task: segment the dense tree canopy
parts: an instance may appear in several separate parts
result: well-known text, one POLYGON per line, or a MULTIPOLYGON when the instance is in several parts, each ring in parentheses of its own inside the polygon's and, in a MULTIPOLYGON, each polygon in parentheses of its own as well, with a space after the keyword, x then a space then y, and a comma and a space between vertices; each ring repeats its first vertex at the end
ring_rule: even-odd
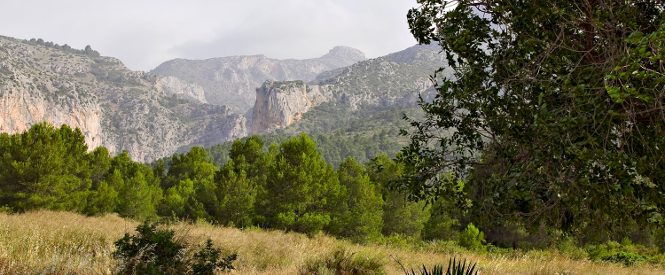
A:
POLYGON ((556 0, 552 1, 480 0, 443 1, 439 0, 420 0, 420 7, 411 10, 408 15, 411 32, 420 43, 438 42, 447 56, 449 65, 455 69, 455 79, 434 77, 439 93, 434 102, 421 104, 427 114, 424 120, 412 121, 411 143, 404 151, 404 158, 414 169, 410 187, 414 195, 425 196, 437 192, 438 177, 446 171, 454 171, 457 176, 466 179, 465 192, 473 202, 472 216, 486 223, 500 223, 515 220, 535 226, 543 224, 569 231, 598 229, 621 231, 662 221, 665 186, 665 111, 663 107, 665 87, 663 1, 556 0))

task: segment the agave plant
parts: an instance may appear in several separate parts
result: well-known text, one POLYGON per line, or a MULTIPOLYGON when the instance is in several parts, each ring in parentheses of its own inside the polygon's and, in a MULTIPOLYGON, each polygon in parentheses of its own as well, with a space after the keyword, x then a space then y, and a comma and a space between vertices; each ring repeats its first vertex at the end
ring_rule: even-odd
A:
POLYGON ((449 263, 448 268, 446 272, 446 275, 476 275, 478 272, 478 270, 475 270, 476 264, 471 265, 471 261, 467 267, 466 258, 462 264, 462 260, 457 261, 456 258, 452 258, 454 259, 449 259, 449 263))
MULTIPOLYGON (((466 259, 458 261, 456 258, 450 258, 448 266, 445 275, 477 275, 479 270, 475 270, 476 264, 475 262, 472 266, 470 261, 467 265, 466 259)), ((444 275, 442 265, 435 265, 431 270, 427 270, 426 266, 424 264, 422 268, 419 272, 420 275, 444 275)), ((404 271, 406 275, 418 275, 412 268, 410 273, 397 259, 394 260, 401 266, 404 271)))

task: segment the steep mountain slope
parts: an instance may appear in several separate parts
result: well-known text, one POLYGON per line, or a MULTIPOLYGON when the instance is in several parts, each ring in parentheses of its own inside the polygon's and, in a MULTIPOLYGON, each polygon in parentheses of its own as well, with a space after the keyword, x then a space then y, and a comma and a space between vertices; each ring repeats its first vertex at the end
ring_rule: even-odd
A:
POLYGON ((205 60, 192 60, 178 59, 165 62, 150 72, 166 76, 174 76, 188 83, 198 85, 205 90, 205 99, 212 104, 228 106, 238 113, 245 113, 255 104, 255 89, 267 80, 285 81, 290 80, 301 80, 306 82, 314 80, 316 76, 323 72, 351 65, 357 62, 365 60, 365 54, 353 48, 339 46, 334 48, 327 54, 319 58, 300 60, 289 59, 285 60, 272 59, 262 55, 248 56, 238 56, 214 58, 205 60))
MULTIPOLYGON (((272 142, 280 143, 302 132, 308 133, 317 144, 317 148, 329 164, 337 166, 349 156, 360 162, 365 162, 373 158, 378 154, 385 153, 392 157, 408 142, 407 138, 398 135, 400 129, 409 129, 409 123, 401 118, 404 114, 415 119, 423 118, 423 111, 417 104, 419 94, 427 101, 433 99, 435 92, 428 77, 436 70, 447 65, 444 56, 440 55, 437 47, 429 46, 415 46, 402 51, 378 58, 357 63, 348 67, 324 72, 308 83, 301 81, 267 81, 256 91, 257 95, 256 104, 253 109, 252 133, 259 134, 260 138, 266 142, 266 148, 272 142)), ((228 160, 228 152, 232 145, 230 141, 207 149, 219 164, 228 160)), ((442 74, 449 77, 451 70, 445 69, 442 74)))
POLYGON ((130 71, 117 59, 102 56, 88 48, 82 51, 40 40, 23 41, 0 36, 0 131, 11 133, 21 132, 37 122, 45 120, 57 125, 65 124, 82 129, 90 149, 101 145, 116 153, 126 149, 135 160, 148 161, 171 154, 179 148, 193 144, 210 145, 241 137, 246 134, 244 117, 235 114, 227 107, 187 101, 165 95, 164 88, 170 89, 169 94, 188 93, 196 95, 196 87, 177 84, 178 80, 170 80, 154 74, 130 71))
MULTIPOLYGON (((343 69, 324 73, 315 80, 306 84, 302 82, 284 82, 266 81, 256 92, 257 96, 253 114, 251 132, 255 134, 294 125, 288 128, 295 132, 303 131, 311 134, 311 127, 304 127, 308 122, 325 121, 334 115, 336 121, 352 121, 352 113, 362 109, 365 116, 397 106, 406 107, 417 107, 418 94, 426 98, 433 96, 430 75, 437 69, 445 66, 444 55, 439 55, 437 49, 429 46, 414 46, 403 51, 378 58, 356 63, 343 69), (319 105, 328 110, 324 116, 315 116, 304 114, 319 105), (299 123, 294 123, 300 118, 304 120, 299 123)), ((444 70, 444 75, 449 72, 444 70)))

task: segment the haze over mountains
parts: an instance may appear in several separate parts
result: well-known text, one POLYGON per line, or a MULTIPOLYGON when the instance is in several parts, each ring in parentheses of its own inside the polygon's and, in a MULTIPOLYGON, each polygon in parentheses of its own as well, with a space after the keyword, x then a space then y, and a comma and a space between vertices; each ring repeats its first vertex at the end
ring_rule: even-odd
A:
POLYGON ((414 106, 418 95, 427 91, 431 84, 428 79, 434 70, 446 64, 435 47, 417 46, 380 58, 367 60, 361 51, 347 47, 336 47, 320 58, 301 60, 276 60, 262 55, 222 57, 203 60, 190 60, 178 59, 165 62, 149 73, 128 70, 118 59, 100 56, 93 51, 79 51, 49 43, 0 37, 0 131, 10 133, 21 132, 38 121, 45 120, 57 125, 64 124, 80 128, 91 148, 102 145, 115 154, 125 149, 136 160, 149 162, 195 145, 208 146, 242 137, 252 133, 267 133, 276 129, 285 129, 302 118, 299 128, 307 131, 303 123, 325 119, 317 116, 318 112, 304 115, 311 110, 317 110, 322 103, 335 112, 365 109, 366 114, 377 113, 393 106, 414 106), (260 122, 252 127, 253 118, 260 122))
POLYGON ((267 80, 287 81, 294 80, 310 81, 323 72, 347 66, 366 59, 362 52, 354 48, 339 46, 334 48, 327 54, 319 58, 300 60, 291 59, 283 60, 272 59, 262 55, 221 57, 202 60, 193 60, 177 59, 165 62, 150 72, 166 76, 173 76, 192 84, 202 87, 205 91, 205 98, 209 103, 228 106, 238 113, 245 113, 255 104, 255 89, 267 80))

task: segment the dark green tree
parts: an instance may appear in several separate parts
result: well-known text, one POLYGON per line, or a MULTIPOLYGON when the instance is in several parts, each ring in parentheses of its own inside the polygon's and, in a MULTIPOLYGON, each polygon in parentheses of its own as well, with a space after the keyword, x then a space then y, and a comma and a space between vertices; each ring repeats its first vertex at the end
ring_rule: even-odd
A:
POLYGON ((408 19, 412 34, 421 43, 438 42, 455 72, 454 78, 433 77, 439 93, 432 103, 421 102, 426 115, 422 121, 412 121, 411 142, 404 150, 403 159, 412 165, 414 180, 404 181, 417 198, 436 194, 439 175, 452 170, 458 177, 467 177, 465 192, 473 202, 471 216, 480 225, 520 222, 535 227, 544 224, 570 232, 598 229, 624 232, 634 226, 646 226, 661 219, 665 200, 665 158, 665 130, 663 46, 664 26, 662 1, 563 0, 547 1, 487 0, 464 0, 458 1, 420 0, 420 7, 409 10, 408 19))
POLYGON ((357 241, 369 241, 374 240, 381 236, 381 231, 383 227, 383 222, 382 218, 383 212, 382 208, 384 204, 381 194, 376 190, 375 185, 371 183, 365 167, 357 162, 352 158, 347 158, 340 166, 337 171, 340 184, 346 188, 345 196, 346 202, 344 211, 333 213, 333 219, 331 223, 331 233, 357 241))
POLYGON ((257 196, 265 191, 264 187, 276 152, 276 147, 268 152, 263 151, 264 143, 258 136, 251 136, 243 141, 237 140, 233 142, 232 147, 229 151, 230 160, 223 165, 215 177, 215 184, 217 188, 218 206, 219 208, 215 217, 224 224, 232 224, 239 227, 249 226, 258 223, 262 223, 266 220, 256 213, 255 208, 264 206, 266 201, 256 201, 257 196))
POLYGON ((107 176, 108 185, 118 192, 118 203, 116 210, 120 215, 140 219, 144 219, 156 216, 157 212, 157 207, 161 201, 163 192, 160 186, 159 178, 154 175, 152 169, 142 163, 135 162, 128 156, 125 150, 122 153, 114 157, 111 162, 110 172, 107 176))
POLYGON ((233 225, 239 227, 253 226, 255 217, 255 204, 258 187, 256 182, 247 177, 246 167, 236 167, 243 165, 244 158, 242 155, 237 157, 240 164, 236 165, 234 160, 228 161, 220 170, 215 180, 217 188, 218 208, 216 219, 226 225, 233 225))
POLYGON ((71 210, 82 209, 85 205, 91 183, 90 178, 92 171, 83 134, 77 129, 72 129, 65 125, 57 128, 45 121, 34 125, 24 133, 9 135, 5 133, 0 134, 0 205, 7 206, 17 211, 22 211, 38 208, 45 208, 63 210, 71 210))
POLYGON ((319 152, 315 150, 316 144, 304 133, 283 143, 280 148, 266 181, 264 198, 266 205, 260 209, 272 227, 306 233, 314 233, 326 227, 331 222, 331 214, 338 210, 342 204, 343 187, 339 183, 337 176, 331 165, 327 165, 319 152))
MULTIPOLYGON (((188 153, 184 154, 174 154, 169 161, 170 166, 162 183, 162 188, 166 189, 165 196, 159 211, 162 216, 174 216, 179 218, 195 220, 201 218, 209 218, 211 214, 207 211, 214 211, 218 203, 217 197, 215 197, 216 189, 214 182, 214 178, 217 168, 212 159, 204 149, 200 147, 192 147, 188 153)), ((152 171, 163 174, 162 164, 158 162, 152 171)))
POLYGON ((168 171, 166 177, 161 184, 162 188, 165 190, 176 185, 182 180, 189 179, 195 182, 199 182, 211 179, 213 178, 217 168, 213 160, 203 148, 199 147, 192 147, 188 153, 184 154, 176 153, 170 158, 168 171))
POLYGON ((176 185, 170 188, 164 193, 164 197, 159 212, 161 216, 171 216, 183 219, 195 220, 201 218, 206 218, 208 215, 202 203, 198 201, 195 183, 189 179, 182 180, 176 185))
POLYGON ((383 217, 384 225, 381 232, 385 235, 400 234, 407 236, 419 237, 426 221, 429 219, 429 208, 426 201, 415 201, 409 200, 407 191, 394 188, 390 188, 403 176, 406 167, 402 164, 392 160, 387 155, 383 154, 377 156, 367 163, 367 168, 371 182, 375 184, 383 198, 384 202, 383 209, 383 217))

